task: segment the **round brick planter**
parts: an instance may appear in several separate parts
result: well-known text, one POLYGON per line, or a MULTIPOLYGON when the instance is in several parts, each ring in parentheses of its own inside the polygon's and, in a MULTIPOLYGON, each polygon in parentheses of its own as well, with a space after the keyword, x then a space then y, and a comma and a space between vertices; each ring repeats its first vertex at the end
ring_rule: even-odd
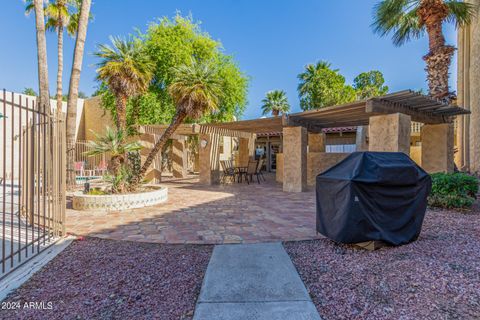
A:
POLYGON ((149 187, 157 189, 144 192, 128 194, 98 195, 88 195, 81 193, 74 193, 72 199, 72 205, 74 210, 101 210, 114 211, 146 207, 154 205, 164 202, 168 199, 168 189, 165 187, 149 187))

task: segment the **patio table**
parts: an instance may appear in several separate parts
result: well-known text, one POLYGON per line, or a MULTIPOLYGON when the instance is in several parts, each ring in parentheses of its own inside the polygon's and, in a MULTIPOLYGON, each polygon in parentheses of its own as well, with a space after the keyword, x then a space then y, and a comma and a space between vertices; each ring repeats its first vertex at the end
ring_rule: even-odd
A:
POLYGON ((243 174, 247 172, 247 166, 236 166, 235 168, 234 166, 235 174, 239 175, 238 176, 238 182, 239 184, 242 180, 242 178, 243 174))

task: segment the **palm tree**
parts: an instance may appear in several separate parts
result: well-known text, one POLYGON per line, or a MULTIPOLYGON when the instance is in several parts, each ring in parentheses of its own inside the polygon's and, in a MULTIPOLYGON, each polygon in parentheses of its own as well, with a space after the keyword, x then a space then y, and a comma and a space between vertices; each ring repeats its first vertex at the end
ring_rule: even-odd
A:
POLYGON ((274 116, 278 116, 281 113, 286 113, 290 111, 290 106, 287 99, 286 92, 282 90, 274 90, 266 93, 266 97, 262 101, 262 109, 263 115, 270 113, 274 116))
POLYGON ((176 106, 176 112, 171 123, 160 138, 155 144, 144 163, 138 175, 132 180, 132 184, 138 184, 143 178, 146 172, 159 152, 162 150, 165 144, 174 132, 187 117, 194 119, 200 118, 204 113, 213 111, 217 109, 220 102, 219 98, 221 95, 221 81, 218 71, 210 61, 205 61, 199 62, 192 59, 190 64, 173 68, 173 78, 171 83, 168 88, 169 93, 173 100, 176 106))
POLYGON ((66 135, 67 145, 67 159, 66 163, 67 167, 67 171, 66 180, 67 186, 75 186, 75 172, 73 166, 75 155, 75 146, 76 120, 78 96, 80 76, 83 60, 84 49, 88 24, 90 17, 91 0, 81 0, 80 11, 77 21, 78 21, 77 34, 75 45, 72 67, 70 78, 67 105, 66 135))
POLYGON ((57 102, 57 110, 62 110, 63 90, 63 40, 64 28, 67 27, 67 32, 72 36, 76 31, 68 27, 70 20, 71 14, 69 11, 69 1, 65 0, 57 0, 46 5, 45 12, 48 18, 46 24, 46 28, 51 31, 56 31, 58 39, 57 48, 58 61, 57 62, 57 92, 56 96, 57 102))
POLYGON ((39 93, 39 105, 49 111, 50 109, 50 101, 49 90, 48 75, 47 52, 46 46, 45 27, 44 5, 43 0, 27 0, 25 11, 28 15, 32 10, 35 11, 36 27, 37 54, 38 64, 39 93))
POLYGON ((427 32, 429 41, 429 51, 423 58, 427 65, 426 69, 430 96, 449 102, 454 95, 449 91, 448 78, 449 74, 448 70, 455 50, 454 46, 446 45, 442 27, 445 22, 454 22, 459 26, 469 24, 473 18, 475 9, 473 5, 457 0, 383 0, 376 5, 373 26, 375 31, 383 37, 393 32, 393 43, 398 46, 403 44, 413 38, 418 38, 427 32))
POLYGON ((105 81, 116 100, 116 120, 118 130, 126 131, 126 107, 128 98, 134 96, 144 93, 148 88, 153 75, 153 64, 149 58, 144 52, 141 43, 138 39, 131 40, 127 40, 111 37, 112 47, 108 45, 100 45, 95 55, 102 60, 97 65, 97 80, 101 81, 105 81))
MULTIPOLYGON (((110 154, 108 169, 115 178, 122 174, 122 168, 126 161, 125 157, 127 153, 137 151, 141 149, 141 145, 137 142, 125 143, 125 135, 123 131, 119 130, 112 130, 109 126, 106 129, 105 135, 102 136, 95 133, 94 134, 97 140, 89 142, 88 146, 90 150, 85 155, 91 156, 107 154, 110 154)), ((112 191, 122 192, 124 188, 124 181, 118 181, 114 189, 119 189, 112 191)))

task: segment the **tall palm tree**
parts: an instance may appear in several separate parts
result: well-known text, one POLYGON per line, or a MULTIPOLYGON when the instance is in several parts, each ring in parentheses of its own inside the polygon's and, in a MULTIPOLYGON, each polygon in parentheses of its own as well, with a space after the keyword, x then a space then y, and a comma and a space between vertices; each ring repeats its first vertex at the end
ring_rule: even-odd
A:
POLYGON ((148 88, 153 75, 153 63, 145 53, 139 39, 127 40, 111 37, 112 46, 103 44, 99 46, 95 55, 101 59, 97 66, 97 80, 101 81, 105 81, 116 100, 116 120, 118 130, 126 131, 126 107, 128 98, 134 96, 144 93, 148 88))
POLYGON ((262 109, 263 115, 270 113, 274 116, 278 116, 281 113, 286 113, 290 111, 290 106, 287 99, 286 92, 282 90, 274 90, 266 93, 266 97, 262 101, 262 109))
POLYGON ((75 148, 76 120, 79 84, 81 71, 83 60, 84 49, 88 24, 90 17, 91 0, 81 0, 80 11, 78 18, 78 24, 72 67, 69 85, 69 90, 67 102, 66 138, 67 142, 67 159, 66 163, 67 167, 67 171, 66 180, 67 186, 75 186, 75 172, 73 166, 75 159, 75 148))
POLYGON ((67 32, 71 35, 75 34, 74 30, 68 28, 71 14, 69 10, 69 1, 65 0, 56 0, 56 1, 48 3, 45 9, 45 12, 47 16, 46 28, 51 31, 56 31, 58 39, 57 46, 57 54, 58 58, 57 65, 57 92, 56 96, 57 104, 57 109, 61 110, 62 106, 63 90, 63 42, 64 28, 67 27, 67 32))
POLYGON ((50 101, 49 90, 48 75, 47 52, 46 46, 45 25, 44 5, 43 0, 26 0, 26 6, 25 11, 28 15, 31 11, 35 11, 36 27, 37 55, 38 65, 39 93, 39 105, 48 110, 50 110, 50 101))
POLYGON ((475 13, 475 8, 471 4, 456 0, 383 0, 376 5, 373 26, 375 31, 383 37, 393 32, 393 44, 399 46, 413 38, 418 38, 427 33, 429 41, 429 51, 423 58, 426 63, 426 69, 430 96, 449 102, 453 95, 449 90, 448 78, 449 74, 449 67, 456 47, 446 44, 442 28, 444 22, 454 22, 459 26, 469 24, 475 13))
POLYGON ((171 123, 160 138, 155 144, 143 165, 138 175, 132 180, 132 184, 138 184, 143 178, 146 172, 159 152, 162 150, 165 144, 174 132, 187 117, 194 119, 200 118, 204 113, 213 111, 217 109, 220 102, 219 98, 221 95, 221 81, 218 71, 210 61, 197 62, 195 59, 190 64, 177 67, 173 69, 173 78, 168 90, 176 106, 176 112, 171 123))

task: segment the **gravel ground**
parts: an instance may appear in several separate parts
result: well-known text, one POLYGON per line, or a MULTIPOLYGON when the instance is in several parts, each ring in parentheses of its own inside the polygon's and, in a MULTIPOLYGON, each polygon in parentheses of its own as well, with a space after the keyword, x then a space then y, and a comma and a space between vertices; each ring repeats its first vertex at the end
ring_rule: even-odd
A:
POLYGON ((191 319, 213 246, 199 246, 165 245, 87 238, 73 243, 26 283, 7 298, 4 302, 21 303, 21 309, 8 311, 0 310, 0 319, 159 319, 166 320, 191 319), (32 308, 23 308, 25 302, 44 302, 45 311, 32 308), (52 309, 48 310, 48 302, 51 302, 52 309))
POLYGON ((480 319, 480 212, 463 213, 452 211, 428 211, 424 223, 421 235, 416 242, 396 248, 384 248, 371 252, 342 245, 337 245, 326 239, 310 241, 285 243, 285 247, 306 285, 319 312, 323 319, 480 319))

